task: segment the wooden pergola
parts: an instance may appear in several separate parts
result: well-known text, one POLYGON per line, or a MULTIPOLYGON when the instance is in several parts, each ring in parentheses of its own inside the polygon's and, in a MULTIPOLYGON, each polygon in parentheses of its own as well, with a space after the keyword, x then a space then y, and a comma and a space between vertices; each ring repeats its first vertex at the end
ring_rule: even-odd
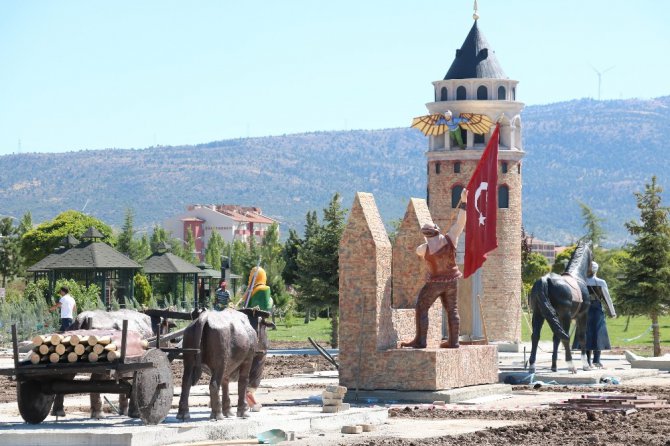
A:
POLYGON ((134 302, 134 275, 141 269, 140 265, 105 243, 98 241, 104 237, 96 228, 90 227, 81 237, 81 244, 74 237, 68 236, 63 243, 71 248, 63 247, 30 267, 28 271, 33 273, 35 280, 41 277, 46 277, 49 281, 49 289, 53 291, 56 281, 62 278, 67 279, 72 279, 87 286, 95 283, 100 287, 102 300, 107 308, 111 308, 112 301, 116 300, 121 307, 125 307, 127 298, 134 302))
POLYGON ((178 290, 178 284, 181 280, 181 301, 186 305, 186 282, 193 282, 193 308, 198 308, 198 275, 202 272, 198 267, 167 251, 170 246, 162 242, 156 252, 146 259, 143 267, 144 273, 148 278, 151 285, 154 286, 154 281, 160 280, 168 284, 170 290, 176 294, 178 290))

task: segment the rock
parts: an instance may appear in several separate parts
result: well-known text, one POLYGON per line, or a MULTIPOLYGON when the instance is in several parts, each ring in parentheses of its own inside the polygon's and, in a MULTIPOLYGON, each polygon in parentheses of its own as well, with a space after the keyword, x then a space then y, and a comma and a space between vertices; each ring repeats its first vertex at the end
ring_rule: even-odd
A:
POLYGON ((363 432, 363 427, 359 425, 346 425, 341 428, 341 432, 345 434, 359 434, 363 432))

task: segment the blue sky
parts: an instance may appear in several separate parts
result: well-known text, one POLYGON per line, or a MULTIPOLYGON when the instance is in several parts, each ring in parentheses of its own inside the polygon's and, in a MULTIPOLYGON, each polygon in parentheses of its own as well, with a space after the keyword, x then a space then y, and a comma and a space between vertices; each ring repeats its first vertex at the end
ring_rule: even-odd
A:
MULTIPOLYGON (((42 1, 4 0, 0 4, 0 156, 21 151, 36 152, 110 148, 141 148, 159 144, 190 144, 222 139, 324 130, 388 128, 408 125, 412 117, 425 113, 424 103, 432 99, 431 81, 442 79, 472 24, 472 0, 445 0, 438 2, 337 0, 177 1, 42 1)), ((592 68, 612 70, 603 75, 602 99, 651 98, 670 94, 668 47, 670 43, 670 1, 591 0, 583 1, 479 0, 480 25, 507 75, 520 81, 516 97, 527 104, 542 104, 598 95, 597 77, 592 68)))

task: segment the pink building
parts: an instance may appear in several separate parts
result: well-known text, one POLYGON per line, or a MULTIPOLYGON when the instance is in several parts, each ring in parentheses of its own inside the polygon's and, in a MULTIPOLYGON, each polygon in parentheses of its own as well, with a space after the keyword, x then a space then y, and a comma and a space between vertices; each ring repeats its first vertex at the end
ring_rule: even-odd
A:
POLYGON ((214 204, 208 205, 194 204, 188 206, 184 213, 168 219, 164 223, 164 228, 174 236, 186 241, 189 228, 195 239, 196 250, 202 260, 210 237, 215 232, 219 233, 224 240, 229 243, 235 240, 247 241, 250 236, 254 236, 257 241, 261 240, 270 226, 278 221, 263 215, 260 208, 235 205, 214 204))

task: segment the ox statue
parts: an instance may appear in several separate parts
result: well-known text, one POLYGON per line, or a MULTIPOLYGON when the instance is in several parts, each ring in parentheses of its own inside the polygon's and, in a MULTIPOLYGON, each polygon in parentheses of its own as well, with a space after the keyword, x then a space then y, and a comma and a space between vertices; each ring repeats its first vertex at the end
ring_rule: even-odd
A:
POLYGON ((186 349, 200 349, 200 353, 184 351, 184 372, 182 382, 182 388, 177 419, 184 420, 190 419, 188 400, 191 386, 198 382, 204 366, 210 370, 211 378, 209 388, 211 413, 209 418, 219 420, 233 415, 228 388, 231 377, 238 375, 238 394, 237 417, 248 417, 248 407, 245 400, 251 367, 258 341, 257 333, 252 327, 247 316, 243 312, 228 308, 221 311, 205 311, 185 329, 182 346, 186 349), (222 395, 219 401, 219 388, 222 388, 222 395))

